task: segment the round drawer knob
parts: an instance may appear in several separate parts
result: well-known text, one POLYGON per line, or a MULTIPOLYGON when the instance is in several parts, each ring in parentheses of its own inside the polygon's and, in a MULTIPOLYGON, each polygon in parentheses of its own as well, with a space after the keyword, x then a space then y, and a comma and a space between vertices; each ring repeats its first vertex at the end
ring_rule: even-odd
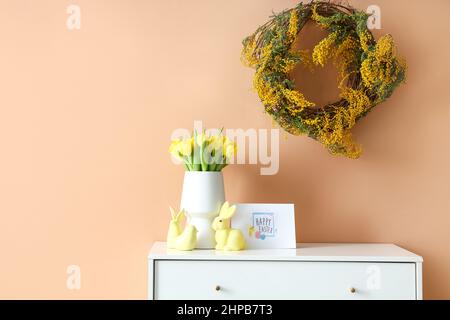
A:
POLYGON ((356 293, 356 289, 354 287, 350 287, 349 289, 350 293, 356 293))
POLYGON ((218 285, 215 286, 215 291, 220 291, 221 289, 222 288, 218 285))

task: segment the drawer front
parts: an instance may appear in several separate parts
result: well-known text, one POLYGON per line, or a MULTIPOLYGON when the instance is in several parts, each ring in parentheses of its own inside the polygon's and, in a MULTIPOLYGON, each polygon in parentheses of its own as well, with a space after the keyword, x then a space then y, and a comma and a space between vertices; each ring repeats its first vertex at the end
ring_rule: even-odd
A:
POLYGON ((416 299, 415 263, 328 262, 255 261, 245 261, 155 260, 154 289, 154 299, 161 299, 406 299, 416 299))

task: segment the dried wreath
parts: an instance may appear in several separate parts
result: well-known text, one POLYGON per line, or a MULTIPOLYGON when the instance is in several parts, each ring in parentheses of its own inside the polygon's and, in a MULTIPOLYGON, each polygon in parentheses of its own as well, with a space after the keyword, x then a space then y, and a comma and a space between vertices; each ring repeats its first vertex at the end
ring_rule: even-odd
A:
POLYGON ((406 62, 397 55, 392 35, 384 35, 377 42, 367 26, 368 14, 345 5, 320 1, 306 4, 300 3, 295 7, 275 15, 243 41, 242 60, 246 65, 255 69, 254 86, 266 110, 284 130, 295 135, 305 134, 321 143, 333 154, 340 154, 352 158, 359 158, 362 149, 352 138, 350 129, 374 107, 388 98, 399 84, 406 79, 406 62), (340 100, 321 107, 316 107, 314 103, 307 100, 303 94, 295 89, 294 82, 290 77, 290 73, 298 63, 311 64, 324 66, 328 60, 333 60, 339 70, 339 78, 340 100), (328 35, 315 46, 312 52, 295 50, 293 44, 302 28, 311 20, 327 31, 328 35))

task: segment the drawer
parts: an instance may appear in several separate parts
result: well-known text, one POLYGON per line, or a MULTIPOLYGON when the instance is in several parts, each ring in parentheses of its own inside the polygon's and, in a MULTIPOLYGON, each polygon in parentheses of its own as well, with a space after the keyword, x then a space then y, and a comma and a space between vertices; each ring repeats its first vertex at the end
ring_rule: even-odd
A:
POLYGON ((416 299, 416 272, 414 263, 381 263, 359 262, 315 262, 273 261, 233 261, 189 260, 154 260, 154 299, 310 299, 416 299))

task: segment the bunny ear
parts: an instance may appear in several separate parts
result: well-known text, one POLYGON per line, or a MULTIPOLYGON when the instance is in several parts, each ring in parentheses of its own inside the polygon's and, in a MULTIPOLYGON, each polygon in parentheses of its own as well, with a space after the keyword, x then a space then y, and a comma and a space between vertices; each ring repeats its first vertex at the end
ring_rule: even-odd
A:
POLYGON ((234 206, 229 207, 228 212, 227 212, 230 218, 233 216, 236 210, 236 205, 232 205, 234 206))
POLYGON ((179 222, 180 221, 182 220, 185 214, 185 210, 183 209, 180 211, 179 211, 175 218, 175 220, 179 222))
POLYGON ((226 208, 222 208, 226 210, 222 210, 221 212, 221 214, 220 216, 225 219, 227 219, 231 218, 234 214, 236 210, 236 206, 234 205, 230 207, 229 206, 228 202, 226 208))
POLYGON ((170 206, 169 207, 171 214, 172 219, 175 219, 175 213, 174 209, 170 206))
POLYGON ((225 215, 228 209, 229 205, 228 201, 227 200, 226 202, 224 202, 220 209, 219 215, 220 217, 224 217, 224 213, 225 215))

